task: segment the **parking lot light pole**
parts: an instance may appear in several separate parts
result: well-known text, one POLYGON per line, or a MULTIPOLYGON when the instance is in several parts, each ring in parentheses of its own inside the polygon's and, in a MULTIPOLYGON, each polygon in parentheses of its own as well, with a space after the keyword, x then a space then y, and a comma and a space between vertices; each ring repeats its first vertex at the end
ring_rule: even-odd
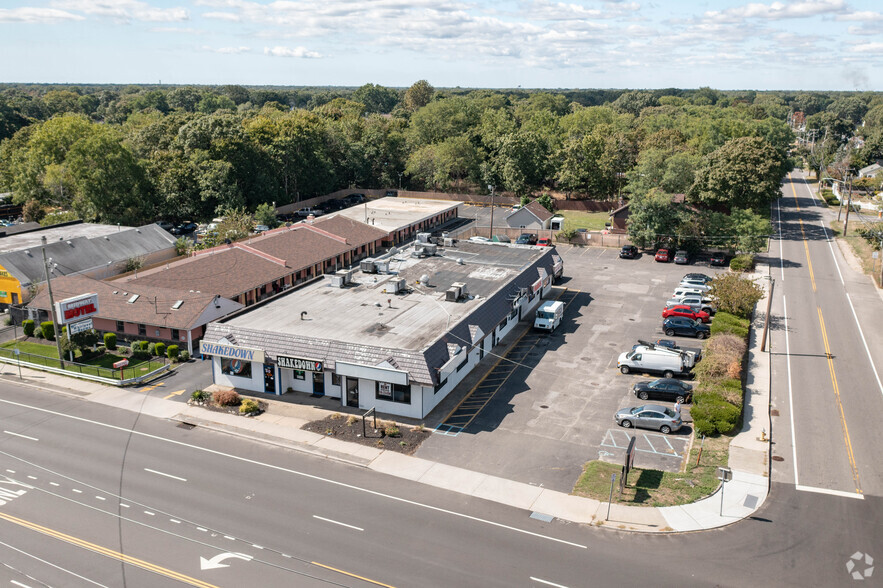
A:
POLYGON ((493 231, 494 209, 494 196, 495 186, 488 183, 488 188, 491 194, 491 207, 490 226, 490 230, 489 237, 492 241, 493 237, 493 231))
POLYGON ((50 310, 53 321, 53 328, 55 332, 55 340, 61 368, 64 371, 64 358, 61 346, 60 338, 61 334, 59 327, 59 323, 54 303, 54 299, 51 285, 50 274, 49 261, 46 256, 45 248, 47 241, 46 235, 41 237, 42 247, 42 254, 50 305, 50 310))

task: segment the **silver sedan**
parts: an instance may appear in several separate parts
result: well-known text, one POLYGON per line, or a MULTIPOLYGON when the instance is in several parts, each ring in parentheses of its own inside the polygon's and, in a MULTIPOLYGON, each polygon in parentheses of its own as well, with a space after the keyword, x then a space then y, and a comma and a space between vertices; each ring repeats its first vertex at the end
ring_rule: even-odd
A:
POLYGON ((622 409, 615 414, 615 420, 617 424, 625 428, 636 427, 657 430, 665 434, 679 430, 683 424, 679 413, 662 405, 648 404, 641 406, 622 409))

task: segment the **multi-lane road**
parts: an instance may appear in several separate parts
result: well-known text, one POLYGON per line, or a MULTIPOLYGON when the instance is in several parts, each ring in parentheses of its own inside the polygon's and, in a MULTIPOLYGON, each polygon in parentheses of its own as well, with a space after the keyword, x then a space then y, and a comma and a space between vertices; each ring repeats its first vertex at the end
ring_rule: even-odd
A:
MULTIPOLYGON (((751 518, 724 529, 680 535, 639 535, 532 518, 528 512, 289 451, 145 416, 0 380, 0 586, 397 586, 554 586, 625 585, 756 586, 760 585, 829 586, 853 583, 845 564, 855 552, 883 558, 883 508, 878 429, 883 400, 874 369, 880 365, 879 299, 865 278, 851 270, 825 237, 819 207, 799 179, 783 184, 783 197, 773 209, 783 239, 774 241, 769 259, 776 285, 772 336, 774 453, 772 490, 766 504, 751 518)), ((879 571, 862 585, 883 584, 879 571)))

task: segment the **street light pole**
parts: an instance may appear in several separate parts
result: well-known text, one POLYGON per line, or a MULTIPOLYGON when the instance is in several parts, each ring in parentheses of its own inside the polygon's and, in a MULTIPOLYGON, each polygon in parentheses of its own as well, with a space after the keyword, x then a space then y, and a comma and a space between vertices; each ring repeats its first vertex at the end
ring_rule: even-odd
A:
POLYGON ((493 237, 494 209, 494 196, 495 186, 488 183, 488 188, 491 193, 491 207, 490 226, 490 230, 489 237, 492 241, 493 237))
POLYGON ((847 234, 848 226, 849 216, 851 208, 851 185, 852 187, 851 175, 848 175, 848 198, 846 214, 844 222, 844 228, 843 235, 845 238, 847 234))
POLYGON ((46 255, 45 248, 47 241, 46 236, 41 236, 42 248, 42 254, 47 285, 50 302, 50 309, 53 322, 53 326, 55 333, 55 340, 61 369, 64 370, 64 359, 61 346, 60 339, 61 334, 54 304, 54 299, 51 285, 49 263, 46 255))

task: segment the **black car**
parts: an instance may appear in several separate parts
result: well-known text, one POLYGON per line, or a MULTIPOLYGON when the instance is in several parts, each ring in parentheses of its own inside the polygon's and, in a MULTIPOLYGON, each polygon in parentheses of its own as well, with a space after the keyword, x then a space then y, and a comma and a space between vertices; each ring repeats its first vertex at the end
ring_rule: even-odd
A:
POLYGON ((354 193, 346 196, 343 200, 350 206, 363 203, 365 202, 365 195, 360 193, 354 193))
POLYGON ((677 250, 674 256, 674 264, 688 264, 690 259, 688 251, 683 250, 677 250))
POLYGON ((682 281, 691 280, 699 280, 705 282, 706 284, 712 281, 714 278, 703 273, 689 273, 684 275, 682 281))
POLYGON ((724 253, 713 253, 710 258, 710 265, 715 266, 727 266, 727 255, 724 253))
POLYGON ((672 378, 663 378, 652 381, 639 382, 634 385, 633 390, 636 396, 643 400, 652 399, 656 399, 674 402, 689 402, 692 397, 692 385, 686 383, 672 378))
POLYGON ((635 259, 638 255, 638 248, 633 245, 626 245, 621 248, 619 255, 620 258, 629 259, 635 259))
POLYGON ((538 239, 536 234, 523 233, 516 239, 516 244, 521 244, 536 245, 538 239))
POLYGON ((197 230, 198 226, 195 222, 188 222, 175 226, 170 232, 175 235, 183 235, 192 233, 197 230))
POLYGON ((672 336, 677 335, 697 337, 699 339, 704 339, 708 337, 710 333, 710 327, 700 321, 691 319, 686 317, 668 317, 663 322, 663 330, 666 336, 672 336))

